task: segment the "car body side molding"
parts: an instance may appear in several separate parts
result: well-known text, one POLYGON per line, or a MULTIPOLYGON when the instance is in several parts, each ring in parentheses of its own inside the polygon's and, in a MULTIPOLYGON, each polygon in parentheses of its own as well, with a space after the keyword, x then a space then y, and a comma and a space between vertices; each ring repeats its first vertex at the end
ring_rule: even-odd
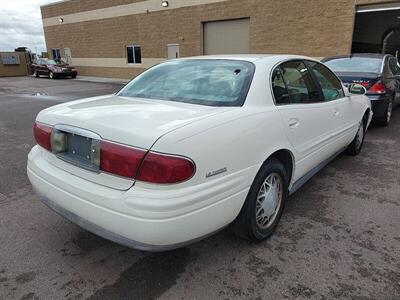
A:
POLYGON ((322 162, 318 165, 312 169, 302 177, 295 182, 292 186, 289 192, 289 196, 293 194, 297 191, 315 175, 333 160, 339 155, 347 148, 345 147, 327 159, 322 162))

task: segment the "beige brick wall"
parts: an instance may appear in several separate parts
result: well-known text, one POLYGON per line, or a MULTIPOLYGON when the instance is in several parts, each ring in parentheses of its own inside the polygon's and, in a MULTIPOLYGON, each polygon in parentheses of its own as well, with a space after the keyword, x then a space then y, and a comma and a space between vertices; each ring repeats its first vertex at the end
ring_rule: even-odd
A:
MULTIPOLYGON (((202 22, 209 21, 250 17, 250 48, 252 53, 282 53, 301 54, 316 57, 322 57, 350 52, 354 24, 355 4, 386 2, 377 0, 337 0, 333 1, 323 0, 231 0, 224 2, 127 16, 44 27, 47 48, 71 48, 72 57, 85 58, 118 58, 125 57, 125 46, 129 44, 137 44, 142 46, 142 57, 147 58, 165 58, 167 55, 166 44, 179 43, 181 56, 202 55, 202 22)), ((47 16, 54 16, 91 9, 134 2, 138 0, 80 0, 72 0, 67 2, 42 8, 42 15, 47 16)), ((128 78, 141 70, 125 68, 110 68, 78 67, 80 74, 106 76, 128 78)))
MULTIPOLYGON (((2 60, 1 58, 0 60, 0 77, 8 77, 19 76, 23 76, 27 75, 27 64, 26 60, 25 53, 19 53, 20 63, 19 65, 3 65, 2 60)), ((11 53, 9 54, 14 54, 17 52, 0 52, 0 57, 1 55, 2 54, 6 54, 11 53)))

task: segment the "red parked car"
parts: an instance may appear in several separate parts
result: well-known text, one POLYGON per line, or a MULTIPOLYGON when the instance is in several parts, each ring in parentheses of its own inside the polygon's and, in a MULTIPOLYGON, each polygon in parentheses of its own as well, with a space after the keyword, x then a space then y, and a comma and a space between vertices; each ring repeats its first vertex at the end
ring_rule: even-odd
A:
POLYGON ((77 74, 78 74, 77 70, 73 67, 62 61, 58 61, 51 59, 46 59, 42 58, 37 60, 32 64, 33 74, 36 77, 43 75, 47 76, 51 79, 63 77, 69 77, 76 78, 77 74))

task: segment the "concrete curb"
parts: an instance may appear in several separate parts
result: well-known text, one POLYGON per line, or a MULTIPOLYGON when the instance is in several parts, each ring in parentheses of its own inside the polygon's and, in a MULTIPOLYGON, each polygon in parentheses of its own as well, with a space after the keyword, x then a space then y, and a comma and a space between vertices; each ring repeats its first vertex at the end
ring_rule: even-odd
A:
POLYGON ((110 78, 99 77, 83 76, 77 76, 77 78, 73 80, 99 83, 124 84, 124 85, 128 83, 131 80, 129 79, 110 78))

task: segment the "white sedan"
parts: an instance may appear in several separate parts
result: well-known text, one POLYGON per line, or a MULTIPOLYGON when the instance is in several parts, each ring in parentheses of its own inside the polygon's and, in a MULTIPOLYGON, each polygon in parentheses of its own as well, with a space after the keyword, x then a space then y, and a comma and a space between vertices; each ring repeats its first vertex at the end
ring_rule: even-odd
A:
POLYGON ((177 248, 205 237, 229 225, 240 236, 253 241, 263 241, 274 232, 280 219, 289 195, 296 191, 313 175, 343 150, 351 155, 357 155, 362 147, 365 133, 371 119, 371 105, 362 86, 352 85, 348 91, 327 67, 308 57, 281 55, 249 55, 245 56, 208 56, 174 60, 157 65, 134 79, 117 94, 92 98, 66 103, 45 109, 38 114, 34 128, 34 133, 37 144, 29 153, 27 171, 34 189, 44 203, 63 216, 82 227, 105 238, 133 248, 156 251, 177 248))

